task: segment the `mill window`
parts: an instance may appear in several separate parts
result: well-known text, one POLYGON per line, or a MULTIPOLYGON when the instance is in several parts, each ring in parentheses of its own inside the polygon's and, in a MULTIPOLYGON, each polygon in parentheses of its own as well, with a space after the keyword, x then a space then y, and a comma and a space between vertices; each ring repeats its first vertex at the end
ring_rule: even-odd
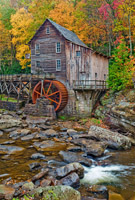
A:
POLYGON ((40 67, 41 65, 40 66, 40 61, 36 61, 36 67, 40 67))
POLYGON ((106 80, 106 74, 104 74, 104 80, 106 80))
POLYGON ((46 34, 50 34, 50 27, 47 27, 46 30, 46 34))
POLYGON ((95 73, 95 80, 97 77, 97 73, 95 73))
POLYGON ((35 54, 40 54, 40 44, 35 44, 35 54))
POLYGON ((61 61, 62 60, 58 59, 56 61, 56 71, 61 71, 61 61))
POLYGON ((81 56, 81 52, 80 51, 76 51, 76 56, 79 57, 81 56))
POLYGON ((61 46, 60 42, 57 42, 56 45, 56 53, 60 53, 61 51, 61 46))

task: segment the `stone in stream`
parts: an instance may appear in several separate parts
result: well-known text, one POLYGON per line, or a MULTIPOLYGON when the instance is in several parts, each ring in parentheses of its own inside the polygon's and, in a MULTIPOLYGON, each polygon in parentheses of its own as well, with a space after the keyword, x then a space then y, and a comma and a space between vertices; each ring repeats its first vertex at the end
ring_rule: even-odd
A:
POLYGON ((101 199, 100 198, 102 199, 107 198, 108 200, 108 191, 107 187, 100 185, 94 185, 90 186, 88 189, 87 187, 87 191, 90 195, 90 192, 93 196, 94 197, 101 199))
POLYGON ((62 185, 58 186, 52 186, 40 187, 34 190, 30 193, 31 195, 34 194, 34 197, 38 199, 39 197, 39 199, 43 198, 43 199, 45 198, 52 199, 56 198, 54 199, 65 200, 81 200, 81 197, 80 192, 79 192, 71 187, 69 186, 62 185))
POLYGON ((62 143, 58 142, 57 142, 49 140, 46 140, 42 142, 36 142, 32 145, 39 151, 58 151, 62 150, 66 148, 66 144, 61 142, 62 143))
POLYGON ((79 139, 73 139, 72 142, 73 143, 81 146, 84 147, 85 151, 87 154, 87 155, 91 155, 96 157, 101 156, 102 156, 104 152, 107 147, 107 146, 106 142, 99 142, 98 140, 98 142, 94 140, 90 139, 90 137, 89 135, 88 137, 89 139, 86 139, 84 136, 84 139, 82 135, 84 134, 81 134, 81 138, 78 137, 80 136, 76 137, 79 139))
POLYGON ((24 150, 24 148, 15 146, 14 146, 0 145, 0 152, 3 152, 9 154, 15 154, 16 153, 24 150))
POLYGON ((4 135, 3 134, 3 131, 0 131, 0 136, 4 135))
POLYGON ((68 164, 67 165, 56 169, 56 177, 59 179, 64 177, 73 172, 76 172, 78 174, 79 178, 83 178, 84 176, 84 169, 82 165, 79 163, 76 162, 68 164))
POLYGON ((44 155, 40 153, 36 153, 31 155, 31 159, 45 159, 46 158, 45 155, 44 155))
POLYGON ((33 183, 34 182, 27 182, 29 183, 25 183, 22 187, 23 190, 33 190, 35 186, 33 183))
POLYGON ((38 125, 39 128, 45 130, 51 129, 50 128, 49 124, 48 126, 43 124, 38 125))
POLYGON ((103 155, 105 150, 107 146, 107 144, 102 142, 97 142, 93 141, 90 145, 89 142, 86 146, 86 151, 87 155, 91 155, 97 157, 98 157, 103 155))
POLYGON ((29 164, 30 170, 33 171, 31 170, 36 170, 40 168, 41 167, 40 163, 36 162, 29 164))
POLYGON ((66 162, 69 163, 78 162, 84 165, 89 167, 90 166, 92 165, 92 161, 89 159, 85 158, 82 156, 76 153, 72 152, 70 152, 60 151, 59 154, 62 159, 66 162))
POLYGON ((21 137, 26 136, 32 132, 28 129, 18 129, 14 131, 9 134, 9 138, 10 137, 14 139, 17 139, 21 137))
POLYGON ((12 140, 7 140, 9 141, 6 141, 0 144, 8 145, 6 144, 12 144, 16 142, 12 140))
POLYGON ((3 185, 0 185, 0 199, 11 200, 12 199, 15 192, 15 189, 11 187, 3 185))
POLYGON ((52 185, 51 184, 51 180, 45 179, 43 179, 40 183, 41 187, 44 187, 52 185))
POLYGON ((41 133, 44 137, 49 138, 58 137, 59 134, 54 130, 53 129, 49 129, 45 131, 42 131, 41 133))
POLYGON ((27 135, 21 138, 22 141, 25 141, 32 140, 35 136, 34 132, 33 134, 29 135, 27 135))
POLYGON ((71 146, 67 148, 68 151, 75 152, 81 152, 85 150, 81 147, 79 146, 78 146, 71 146))
POLYGON ((74 135, 77 135, 77 131, 73 129, 69 129, 68 128, 67 133, 70 137, 74 135))
POLYGON ((60 184, 70 186, 74 188, 78 188, 80 185, 80 181, 79 177, 77 173, 73 172, 74 173, 71 173, 65 177, 60 180, 60 184))
POLYGON ((48 174, 49 170, 48 169, 44 169, 44 170, 35 175, 32 179, 32 181, 35 181, 42 178, 47 174, 48 174))
POLYGON ((0 120, 0 130, 6 129, 14 127, 17 127, 22 125, 22 123, 20 119, 17 119, 12 116, 8 115, 0 115, 1 119, 0 120))
POLYGON ((95 138, 97 140, 101 141, 105 141, 107 143, 108 147, 116 149, 130 149, 133 144, 135 145, 135 140, 132 139, 121 134, 120 133, 111 131, 97 126, 91 126, 88 134, 92 137, 90 138, 95 138))

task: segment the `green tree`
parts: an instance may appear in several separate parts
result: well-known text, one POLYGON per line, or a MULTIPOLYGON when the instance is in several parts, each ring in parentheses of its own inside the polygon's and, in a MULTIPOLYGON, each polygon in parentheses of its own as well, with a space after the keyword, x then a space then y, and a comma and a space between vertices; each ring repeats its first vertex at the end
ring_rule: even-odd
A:
POLYGON ((132 87, 133 85, 132 79, 134 72, 135 68, 134 70, 135 58, 132 56, 131 58, 130 54, 130 50, 128 46, 126 46, 126 42, 122 40, 120 40, 120 42, 118 46, 114 49, 112 59, 110 63, 109 72, 109 84, 110 88, 114 91, 118 91, 124 89, 128 87, 132 87))

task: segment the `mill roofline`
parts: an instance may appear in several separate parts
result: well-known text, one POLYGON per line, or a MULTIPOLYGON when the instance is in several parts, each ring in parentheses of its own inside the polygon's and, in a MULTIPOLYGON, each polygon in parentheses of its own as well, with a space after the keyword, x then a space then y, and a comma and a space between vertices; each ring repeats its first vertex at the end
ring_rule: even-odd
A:
POLYGON ((111 58, 103 54, 93 50, 93 49, 90 48, 81 41, 75 33, 67 29, 51 20, 47 18, 44 22, 39 28, 36 32, 34 36, 31 39, 28 44, 30 45, 31 43, 36 37, 40 30, 41 32, 42 28, 47 21, 49 21, 64 38, 69 41, 75 44, 86 48, 91 49, 91 51, 95 54, 96 54, 109 58, 107 59, 111 58))

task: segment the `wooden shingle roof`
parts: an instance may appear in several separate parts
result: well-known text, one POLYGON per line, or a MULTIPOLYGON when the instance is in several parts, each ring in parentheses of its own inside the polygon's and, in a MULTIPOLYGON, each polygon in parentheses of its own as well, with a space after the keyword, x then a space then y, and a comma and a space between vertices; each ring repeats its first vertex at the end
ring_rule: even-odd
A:
POLYGON ((88 48, 78 37, 76 34, 69 30, 65 28, 51 20, 50 19, 46 19, 45 21, 40 27, 32 38, 29 42, 29 45, 34 38, 35 38, 38 33, 42 28, 46 22, 47 21, 48 21, 59 31, 62 36, 63 34, 63 36, 66 40, 71 41, 71 42, 80 46, 82 46, 86 48, 88 48))

